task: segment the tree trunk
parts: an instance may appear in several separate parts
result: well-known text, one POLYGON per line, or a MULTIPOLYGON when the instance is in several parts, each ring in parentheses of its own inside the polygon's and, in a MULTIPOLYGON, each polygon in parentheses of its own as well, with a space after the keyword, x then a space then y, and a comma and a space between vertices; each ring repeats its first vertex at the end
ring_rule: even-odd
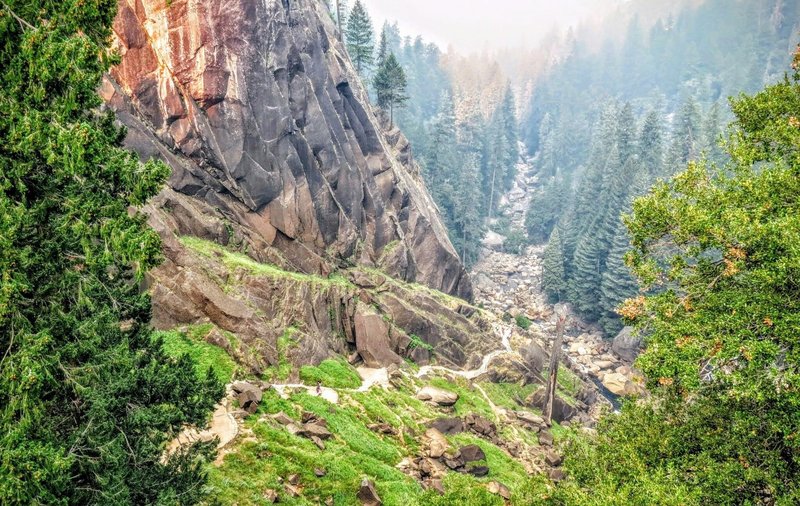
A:
POLYGON ((492 218, 493 207, 495 186, 496 170, 496 161, 492 171, 492 178, 490 192, 490 197, 488 213, 488 219, 491 220, 492 218))
POLYGON ((344 40, 343 33, 343 29, 341 21, 341 12, 342 14, 341 5, 341 0, 336 0, 336 21, 339 31, 339 36, 341 41, 343 42, 344 40))
POLYGON ((563 339, 566 315, 557 311, 557 318, 556 336, 551 351, 548 379, 545 392, 545 403, 543 407, 543 417, 547 426, 551 425, 553 405, 556 391, 558 368, 559 364, 563 339))
POLYGON ((393 103, 390 103, 390 130, 393 129, 393 103))

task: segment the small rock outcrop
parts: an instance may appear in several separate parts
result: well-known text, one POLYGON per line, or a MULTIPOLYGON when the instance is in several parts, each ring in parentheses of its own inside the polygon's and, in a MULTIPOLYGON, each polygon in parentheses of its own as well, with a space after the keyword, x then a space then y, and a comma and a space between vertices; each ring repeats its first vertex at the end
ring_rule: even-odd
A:
POLYGON ((417 399, 431 402, 443 406, 452 406, 457 402, 459 397, 457 393, 431 386, 425 386, 416 395, 417 399))
POLYGON ((642 341, 640 336, 637 335, 632 327, 624 327, 614 338, 612 344, 612 350, 621 358, 629 362, 633 362, 635 360, 639 353, 642 341))
POLYGON ((357 494, 357 498, 363 506, 381 506, 383 503, 378 494, 373 480, 363 479, 357 494))

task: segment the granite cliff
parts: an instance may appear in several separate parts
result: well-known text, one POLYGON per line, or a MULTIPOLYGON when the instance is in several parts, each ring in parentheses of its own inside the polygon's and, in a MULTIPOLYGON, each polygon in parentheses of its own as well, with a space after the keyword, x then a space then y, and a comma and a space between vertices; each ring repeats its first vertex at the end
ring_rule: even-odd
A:
POLYGON ((104 100, 128 129, 126 144, 144 159, 159 157, 173 169, 168 185, 146 210, 164 242, 165 263, 151 274, 155 325, 162 328, 209 321, 247 343, 237 354, 256 371, 280 360, 278 340, 288 326, 298 327, 305 336, 291 360, 295 363, 319 361, 331 354, 358 350, 364 359, 375 364, 398 361, 401 354, 421 353, 416 337, 441 350, 441 357, 455 366, 477 361, 493 339, 477 339, 489 327, 468 303, 473 289, 425 188, 405 137, 370 106, 367 94, 349 60, 325 6, 316 0, 120 0, 113 43, 121 58, 100 89, 104 100), (225 261, 231 251, 246 255, 247 261, 225 261), (407 283, 417 283, 432 290, 415 290, 407 283), (454 298, 435 297, 436 290, 454 298))

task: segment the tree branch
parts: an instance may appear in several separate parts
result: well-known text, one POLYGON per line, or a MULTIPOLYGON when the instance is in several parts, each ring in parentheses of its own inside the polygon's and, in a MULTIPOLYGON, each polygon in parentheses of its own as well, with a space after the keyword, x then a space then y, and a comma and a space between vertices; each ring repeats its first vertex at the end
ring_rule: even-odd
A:
POLYGON ((20 25, 23 31, 27 28, 33 30, 37 29, 36 28, 16 14, 5 2, 0 1, 0 7, 8 11, 11 15, 20 25))

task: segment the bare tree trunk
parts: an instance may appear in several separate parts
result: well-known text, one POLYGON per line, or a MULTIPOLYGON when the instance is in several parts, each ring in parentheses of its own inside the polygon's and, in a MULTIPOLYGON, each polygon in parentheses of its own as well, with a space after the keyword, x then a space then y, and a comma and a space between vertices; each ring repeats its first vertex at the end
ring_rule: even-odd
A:
POLYGON ((495 186, 496 170, 496 162, 492 172, 492 177, 490 193, 490 197, 488 213, 488 219, 491 220, 493 211, 494 199, 495 186))
POLYGON ((342 19, 341 0, 336 0, 336 21, 339 31, 340 40, 343 42, 344 40, 343 34, 342 19))
POLYGON ((557 316, 556 336, 551 350, 548 379, 545 392, 545 402, 543 408, 543 417, 547 426, 551 425, 552 414, 557 382, 557 377, 565 326, 566 314, 557 308, 556 312, 557 316))

